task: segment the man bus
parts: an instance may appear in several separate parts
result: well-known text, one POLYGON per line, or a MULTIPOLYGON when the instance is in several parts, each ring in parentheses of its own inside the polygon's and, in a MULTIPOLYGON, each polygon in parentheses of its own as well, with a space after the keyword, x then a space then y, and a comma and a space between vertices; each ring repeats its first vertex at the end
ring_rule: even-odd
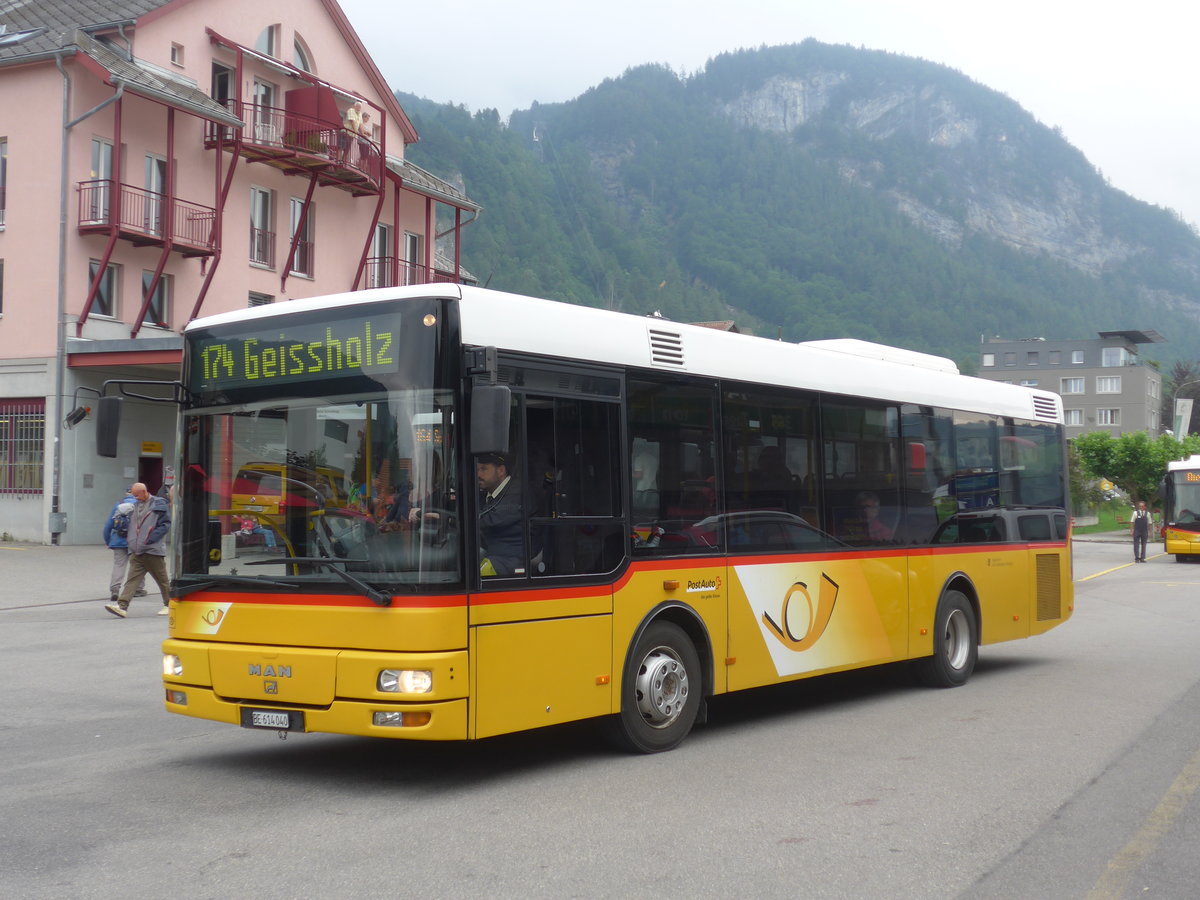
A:
POLYGON ((908 660, 926 684, 955 687, 971 676, 979 645, 1038 635, 1066 621, 1072 608, 1062 404, 1055 394, 961 376, 950 360, 851 340, 794 344, 455 285, 424 285, 303 300, 223 314, 193 322, 186 328, 177 470, 181 473, 169 637, 163 645, 167 710, 251 728, 438 740, 471 739, 596 717, 630 749, 649 753, 677 746, 716 695, 832 672, 908 660), (267 513, 283 553, 236 546, 235 478, 248 463, 273 465, 286 489, 267 513), (500 566, 487 557, 485 517, 504 493, 516 519, 500 566), (346 489, 333 500, 308 480, 330 469, 344 474, 346 489), (504 461, 505 486, 478 490, 497 458, 504 461), (378 511, 397 503, 414 512, 406 521, 383 521, 378 511))
POLYGON ((1163 505, 1162 531, 1165 552, 1174 555, 1177 562, 1187 562, 1200 555, 1200 455, 1193 455, 1186 459, 1168 462, 1167 472, 1160 489, 1163 505))

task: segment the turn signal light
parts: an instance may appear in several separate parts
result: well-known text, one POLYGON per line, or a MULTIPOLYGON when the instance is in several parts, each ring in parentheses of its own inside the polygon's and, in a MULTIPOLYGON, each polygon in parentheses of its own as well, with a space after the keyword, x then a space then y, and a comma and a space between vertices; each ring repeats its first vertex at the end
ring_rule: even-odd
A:
POLYGON ((428 711, 415 711, 411 712, 397 711, 374 711, 373 716, 373 725, 377 726, 398 727, 419 727, 429 724, 432 714, 428 711))

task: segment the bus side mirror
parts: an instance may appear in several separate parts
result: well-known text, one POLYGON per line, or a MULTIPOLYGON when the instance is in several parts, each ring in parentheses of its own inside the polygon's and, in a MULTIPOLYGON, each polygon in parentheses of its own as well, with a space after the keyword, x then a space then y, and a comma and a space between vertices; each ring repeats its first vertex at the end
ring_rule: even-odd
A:
POLYGON ((477 385, 472 390, 471 403, 470 451, 472 455, 487 453, 507 453, 509 449, 509 421, 511 402, 511 389, 506 385, 477 385))
POLYGON ((103 396, 98 399, 97 408, 96 439, 96 451, 99 456, 109 458, 117 458, 118 439, 121 415, 121 397, 115 396, 103 396))

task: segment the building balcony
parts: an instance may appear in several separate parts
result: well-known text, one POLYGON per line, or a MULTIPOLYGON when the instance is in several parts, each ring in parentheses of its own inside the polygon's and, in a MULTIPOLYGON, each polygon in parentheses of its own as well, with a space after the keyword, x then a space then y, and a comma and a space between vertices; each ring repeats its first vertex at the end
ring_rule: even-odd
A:
POLYGON ((226 150, 238 152, 249 161, 265 163, 292 175, 317 176, 319 185, 340 187, 356 196, 377 194, 382 190, 384 166, 380 146, 375 140, 354 133, 335 122, 330 122, 274 107, 230 100, 225 105, 244 121, 244 127, 240 130, 210 122, 206 123, 205 146, 213 149, 221 139, 226 150))
POLYGON ((275 254, 274 250, 275 238, 274 232, 258 228, 251 224, 249 240, 249 260, 252 264, 274 269, 275 264, 275 254))
POLYGON ((115 226, 118 237, 139 246, 163 246, 169 241, 172 249, 190 257, 214 255, 218 245, 215 209, 188 201, 107 179, 94 179, 78 183, 79 201, 78 218, 80 234, 110 233, 115 226))
POLYGON ((368 257, 364 271, 364 288, 392 287, 438 283, 458 283, 463 280, 454 273, 392 257, 368 257))

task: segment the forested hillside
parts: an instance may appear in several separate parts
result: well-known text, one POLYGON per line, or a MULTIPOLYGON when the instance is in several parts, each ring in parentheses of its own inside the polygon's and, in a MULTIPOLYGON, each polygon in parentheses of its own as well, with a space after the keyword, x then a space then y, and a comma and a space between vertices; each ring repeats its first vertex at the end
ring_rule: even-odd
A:
POLYGON ((1171 343, 1144 349, 1168 360, 1200 357, 1200 240, 1174 213, 1144 204, 1110 187, 1082 154, 1007 98, 945 67, 891 54, 809 42, 724 55, 687 79, 657 65, 635 68, 569 102, 519 111, 505 124, 494 109, 476 112, 398 94, 422 137, 408 152, 414 162, 461 184, 486 211, 464 234, 463 264, 494 288, 688 321, 735 319, 741 329, 792 340, 857 337, 950 356, 973 372, 981 335, 1091 337, 1099 330, 1157 328, 1171 343))

